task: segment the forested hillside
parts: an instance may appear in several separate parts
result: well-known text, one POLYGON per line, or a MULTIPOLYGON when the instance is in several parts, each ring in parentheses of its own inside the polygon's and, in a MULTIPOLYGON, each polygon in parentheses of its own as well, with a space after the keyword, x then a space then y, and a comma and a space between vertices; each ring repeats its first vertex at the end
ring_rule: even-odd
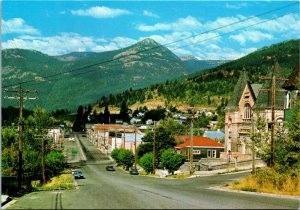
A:
POLYGON ((222 103, 226 103, 230 96, 236 83, 240 73, 243 69, 249 72, 250 79, 254 82, 260 83, 259 76, 270 74, 270 69, 273 64, 277 60, 284 75, 288 76, 292 70, 299 62, 299 40, 291 40, 265 47, 237 60, 229 62, 212 69, 198 73, 192 77, 173 80, 160 84, 153 85, 147 88, 134 91, 130 90, 125 91, 121 94, 113 95, 99 99, 97 104, 101 107, 107 104, 119 106, 123 99, 130 105, 137 104, 142 107, 147 102, 151 101, 162 102, 168 106, 179 106, 185 104, 189 106, 201 106, 216 107, 222 103))
MULTIPOLYGON (((188 74, 184 63, 173 53, 165 47, 150 39, 146 39, 124 49, 100 53, 73 53, 63 56, 49 56, 33 50, 11 49, 4 50, 2 56, 3 69, 2 74, 2 83, 4 87, 8 87, 14 84, 23 83, 23 87, 29 89, 36 90, 39 100, 26 104, 26 108, 31 109, 37 106, 45 107, 49 111, 60 109, 69 109, 76 110, 79 105, 86 105, 95 102, 99 97, 111 94, 116 94, 130 88, 136 89, 146 87, 149 85, 180 77, 188 74)), ((15 105, 16 102, 9 100, 3 100, 3 106, 15 105)))

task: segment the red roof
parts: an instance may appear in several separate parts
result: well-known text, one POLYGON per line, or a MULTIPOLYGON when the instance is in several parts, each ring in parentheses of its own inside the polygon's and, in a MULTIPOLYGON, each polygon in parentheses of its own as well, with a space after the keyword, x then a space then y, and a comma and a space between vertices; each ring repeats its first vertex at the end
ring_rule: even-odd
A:
MULTIPOLYGON (((194 136, 193 139, 193 147, 213 148, 224 148, 224 145, 212 139, 206 137, 194 136)), ((177 136, 175 137, 176 139, 185 140, 185 143, 180 144, 174 147, 177 148, 181 148, 190 147, 190 136, 185 136, 181 135, 183 136, 177 136)))

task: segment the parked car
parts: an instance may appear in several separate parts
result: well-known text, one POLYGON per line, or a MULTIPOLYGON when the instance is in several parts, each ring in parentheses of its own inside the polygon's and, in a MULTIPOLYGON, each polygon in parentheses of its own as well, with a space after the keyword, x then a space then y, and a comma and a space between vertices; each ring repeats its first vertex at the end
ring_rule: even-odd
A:
POLYGON ((82 172, 83 171, 74 171, 74 174, 73 175, 75 179, 81 179, 82 178, 83 180, 84 176, 82 172))
POLYGON ((106 170, 109 171, 115 171, 114 167, 111 165, 107 166, 106 165, 106 170))
POLYGON ((76 169, 71 169, 71 172, 73 176, 75 172, 79 170, 76 169))
POLYGON ((139 173, 137 169, 135 168, 133 168, 130 172, 131 175, 139 175, 139 173))

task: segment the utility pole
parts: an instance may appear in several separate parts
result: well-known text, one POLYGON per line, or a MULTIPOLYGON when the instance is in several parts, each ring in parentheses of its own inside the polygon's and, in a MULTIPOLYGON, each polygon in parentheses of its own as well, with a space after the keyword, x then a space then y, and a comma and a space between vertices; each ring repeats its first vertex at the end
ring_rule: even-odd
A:
POLYGON ((255 147, 254 140, 255 136, 254 123, 254 115, 252 111, 251 126, 252 124, 252 174, 255 174, 256 170, 255 169, 255 147))
POLYGON ((45 137, 42 135, 38 135, 36 139, 40 139, 42 142, 42 183, 43 185, 46 184, 47 180, 46 179, 45 160, 45 137))
POLYGON ((155 151, 156 153, 155 149, 156 150, 155 146, 156 142, 156 123, 154 120, 154 132, 153 147, 153 172, 155 175, 155 151))
POLYGON ((134 147, 135 149, 134 148, 135 154, 135 168, 136 170, 137 158, 137 154, 136 150, 137 146, 136 147, 137 141, 137 135, 136 128, 134 125, 135 139, 134 147))
POLYGON ((123 144, 122 148, 126 149, 125 148, 125 127, 123 130, 123 144))
POLYGON ((19 86, 19 90, 10 90, 4 89, 3 92, 17 93, 17 96, 4 96, 4 98, 9 99, 15 99, 19 101, 19 123, 18 127, 19 137, 19 144, 18 163, 19 163, 18 168, 18 188, 21 189, 22 181, 22 168, 23 164, 22 162, 23 142, 23 129, 24 125, 23 116, 23 100, 36 100, 39 98, 35 97, 34 98, 28 97, 24 97, 24 94, 29 93, 37 93, 37 91, 29 90, 24 90, 22 87, 22 83, 20 83, 19 86))
POLYGON ((193 172, 193 167, 192 169, 193 163, 193 142, 194 144, 193 139, 193 122, 191 119, 191 127, 190 142, 190 174, 194 173, 193 172))
POLYGON ((278 91, 285 92, 285 90, 279 89, 281 90, 276 89, 276 82, 277 80, 281 81, 285 81, 288 79, 282 78, 276 78, 275 73, 275 68, 278 68, 278 62, 277 64, 276 62, 275 67, 273 67, 273 72, 272 77, 261 77, 262 80, 271 80, 272 84, 271 85, 271 89, 261 89, 259 90, 267 91, 271 91, 271 140, 270 144, 271 154, 269 167, 273 168, 275 164, 275 148, 274 144, 275 126, 275 116, 276 96, 276 92, 278 91))

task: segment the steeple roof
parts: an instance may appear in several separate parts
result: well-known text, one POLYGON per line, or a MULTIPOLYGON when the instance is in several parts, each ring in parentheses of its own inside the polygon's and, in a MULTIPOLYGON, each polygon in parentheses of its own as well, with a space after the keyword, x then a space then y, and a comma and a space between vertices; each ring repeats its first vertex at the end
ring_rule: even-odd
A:
POLYGON ((232 95, 225 109, 236 109, 234 108, 238 107, 239 102, 242 95, 245 87, 247 83, 249 80, 248 73, 247 73, 244 68, 242 72, 241 70, 240 76, 237 83, 236 84, 232 95))
MULTIPOLYGON (((272 81, 271 79, 274 75, 276 79, 275 89, 278 90, 282 89, 282 84, 283 86, 284 81, 280 80, 277 79, 282 78, 283 78, 283 73, 277 61, 272 67, 271 72, 268 76, 269 79, 264 81, 262 88, 264 90, 260 90, 256 101, 254 107, 254 109, 270 109, 272 105, 272 90, 271 92, 272 85, 272 81)), ((284 107, 285 92, 281 91, 276 91, 275 94, 275 109, 283 109, 284 107)))

